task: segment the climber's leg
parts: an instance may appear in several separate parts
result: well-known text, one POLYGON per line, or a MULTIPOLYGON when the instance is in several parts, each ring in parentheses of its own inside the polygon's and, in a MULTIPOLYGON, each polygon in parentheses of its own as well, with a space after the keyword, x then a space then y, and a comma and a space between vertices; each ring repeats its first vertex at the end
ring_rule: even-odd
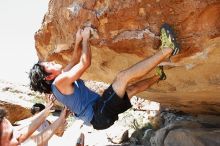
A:
POLYGON ((134 84, 127 87, 126 91, 128 95, 129 99, 131 98, 138 93, 139 93, 146 90, 147 89, 151 87, 154 83, 158 82, 160 77, 155 75, 155 76, 152 77, 144 80, 142 80, 134 84))
POLYGON ((120 72, 116 77, 112 85, 112 86, 114 90, 117 94, 118 96, 123 97, 125 93, 125 91, 127 87, 128 83, 136 78, 139 78, 145 75, 158 65, 158 64, 166 58, 170 56, 172 52, 172 50, 171 48, 167 48, 158 52, 153 56, 142 61, 136 64, 125 70, 120 72))
POLYGON ((161 47, 162 49, 154 55, 149 58, 147 58, 140 62, 134 65, 127 69, 120 72, 116 77, 112 84, 112 87, 115 92, 119 97, 123 98, 123 97, 125 94, 128 83, 137 78, 139 78, 143 76, 149 72, 161 62, 166 58, 172 56, 170 55, 174 55, 179 52, 179 48, 177 45, 176 40, 174 37, 174 36, 173 32, 171 28, 168 24, 164 24, 161 28, 161 47))
POLYGON ((126 91, 128 95, 128 97, 129 99, 133 97, 135 95, 146 90, 151 87, 151 86, 157 82, 157 83, 162 80, 165 80, 166 78, 166 76, 163 70, 163 67, 162 66, 158 66, 156 69, 156 75, 153 76, 153 77, 146 79, 140 81, 127 87, 126 91))

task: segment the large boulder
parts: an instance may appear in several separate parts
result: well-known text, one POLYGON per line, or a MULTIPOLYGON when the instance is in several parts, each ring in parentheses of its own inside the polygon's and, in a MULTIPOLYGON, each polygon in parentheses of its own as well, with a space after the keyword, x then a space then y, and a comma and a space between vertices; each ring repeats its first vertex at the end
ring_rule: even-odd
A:
MULTIPOLYGON (((159 0, 88 0, 50 0, 48 7, 48 11, 45 15, 41 27, 35 34, 35 44, 37 53, 40 60, 55 60, 59 63, 65 65, 70 61, 74 46, 75 40, 75 33, 79 27, 88 26, 92 26, 97 32, 91 40, 92 56, 92 64, 89 70, 84 74, 83 78, 91 80, 102 81, 110 83, 119 71, 126 68, 139 61, 154 54, 160 46, 159 35, 160 26, 165 22, 172 25, 177 35, 181 48, 180 54, 171 58, 171 62, 166 63, 166 68, 167 80, 159 83, 147 91, 138 95, 144 98, 155 101, 160 102, 162 106, 171 107, 185 112, 211 114, 219 114, 220 110, 220 89, 220 58, 220 4, 219 0, 211 0, 207 1, 201 0, 169 0, 165 1, 159 0)), ((147 77, 151 76, 155 71, 152 71, 147 77)))
POLYGON ((15 122, 32 116, 31 111, 32 104, 29 102, 23 100, 18 97, 15 96, 9 93, 1 92, 0 93, 0 107, 6 109, 7 113, 7 118, 11 123, 15 123, 15 122))
POLYGON ((168 146, 177 146, 175 145, 182 146, 216 146, 220 145, 220 134, 219 127, 212 126, 208 125, 204 125, 196 122, 188 121, 180 121, 182 122, 178 122, 170 124, 163 128, 156 131, 155 136, 152 137, 150 141, 152 146, 163 146, 161 145, 168 146))

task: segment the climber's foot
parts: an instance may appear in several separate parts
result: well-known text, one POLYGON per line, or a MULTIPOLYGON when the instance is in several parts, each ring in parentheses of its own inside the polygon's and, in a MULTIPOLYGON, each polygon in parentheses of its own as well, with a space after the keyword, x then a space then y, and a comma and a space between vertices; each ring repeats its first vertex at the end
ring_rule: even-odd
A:
POLYGON ((162 50, 166 48, 171 48, 173 50, 171 56, 178 54, 180 50, 179 46, 176 39, 173 31, 171 27, 171 26, 166 23, 164 23, 161 28, 160 30, 161 36, 160 34, 161 44, 161 48, 162 50))
POLYGON ((158 75, 160 77, 159 80, 166 80, 166 74, 164 73, 163 66, 157 66, 156 69, 156 75, 158 75))

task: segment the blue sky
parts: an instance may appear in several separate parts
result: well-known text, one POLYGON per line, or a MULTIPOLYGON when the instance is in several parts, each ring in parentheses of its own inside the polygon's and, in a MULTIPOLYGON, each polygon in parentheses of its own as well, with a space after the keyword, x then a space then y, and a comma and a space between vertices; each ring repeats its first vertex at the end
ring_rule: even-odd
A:
POLYGON ((0 2, 0 65, 1 69, 0 70, 0 79, 12 82, 25 84, 28 83, 28 77, 27 73, 35 62, 37 61, 37 57, 36 52, 34 46, 34 33, 41 27, 41 23, 43 19, 44 14, 47 12, 49 0, 4 0, 0 2))

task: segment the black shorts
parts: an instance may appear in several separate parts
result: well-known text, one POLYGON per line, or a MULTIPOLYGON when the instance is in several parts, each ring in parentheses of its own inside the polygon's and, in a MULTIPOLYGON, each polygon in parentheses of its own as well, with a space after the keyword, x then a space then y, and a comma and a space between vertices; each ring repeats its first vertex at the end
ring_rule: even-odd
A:
POLYGON ((113 125, 116 120, 118 120, 118 114, 125 112, 128 109, 132 106, 128 97, 127 93, 126 92, 123 98, 120 98, 115 92, 112 87, 112 85, 110 85, 104 92, 100 99, 93 105, 94 115, 92 121, 91 119, 91 123, 95 129, 99 130, 108 128, 112 125, 113 125))

